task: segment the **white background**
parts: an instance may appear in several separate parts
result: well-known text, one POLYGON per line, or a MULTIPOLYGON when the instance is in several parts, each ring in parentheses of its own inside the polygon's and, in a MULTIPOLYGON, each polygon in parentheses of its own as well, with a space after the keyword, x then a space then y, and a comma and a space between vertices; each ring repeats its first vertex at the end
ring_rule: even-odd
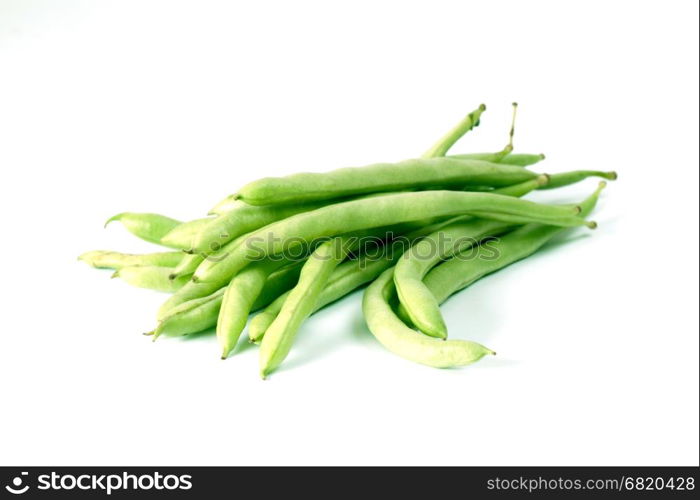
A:
MULTIPOLYGON (((0 457, 1 464, 405 464, 698 465, 698 2, 270 2, 53 2, 4 0, 0 2, 0 147, 3 281, 2 286, 0 457), (382 349, 363 325, 359 293, 317 315, 305 325, 284 368, 267 381, 258 380, 256 350, 246 346, 224 363, 212 335, 151 343, 139 334, 152 327, 162 294, 132 288, 75 260, 86 249, 154 250, 116 225, 102 230, 103 221, 118 211, 154 211, 185 219, 199 217, 219 199, 255 177, 403 159, 418 155, 480 101, 489 104, 481 126, 457 145, 459 151, 498 150, 504 145, 512 100, 521 102, 515 149, 549 156, 537 169, 554 172, 580 168, 616 169, 621 179, 609 185, 596 214, 598 231, 574 230, 567 241, 470 287, 444 306, 452 337, 477 339, 500 353, 466 369, 443 371, 411 364, 382 349)), ((593 180, 534 199, 560 201, 580 200, 596 186, 593 180)))

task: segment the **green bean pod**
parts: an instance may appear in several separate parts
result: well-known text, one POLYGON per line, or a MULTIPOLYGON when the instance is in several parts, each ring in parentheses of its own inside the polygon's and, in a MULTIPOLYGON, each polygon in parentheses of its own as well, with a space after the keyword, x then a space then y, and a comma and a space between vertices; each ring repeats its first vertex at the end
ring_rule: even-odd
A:
POLYGON ((187 251, 192 250, 195 236, 215 220, 212 216, 205 218, 200 218, 185 222, 176 226, 161 238, 161 244, 172 248, 176 248, 187 251))
POLYGON ((434 299, 431 293, 424 285, 422 279, 429 270, 440 261, 475 246, 486 237, 500 235, 514 228, 514 224, 484 219, 470 219, 451 224, 420 241, 409 250, 406 256, 399 261, 394 272, 394 278, 399 299, 405 306, 411 320, 422 332, 429 336, 443 339, 447 337, 447 328, 440 314, 424 317, 427 313, 432 313, 434 309, 422 307, 424 303, 434 299))
MULTIPOLYGON (((589 170, 579 170, 553 174, 543 174, 540 181, 541 183, 536 189, 543 190, 562 187, 577 183, 590 177, 598 177, 610 180, 617 180, 617 172, 608 172, 589 170)), ((487 192, 501 194, 506 194, 512 196, 522 196, 518 194, 527 183, 522 183, 516 185, 497 189, 487 188, 482 192, 487 192)), ((476 212, 472 215, 478 215, 476 212)))
POLYGON ((617 180, 617 173, 613 171, 607 172, 591 170, 576 170, 578 171, 573 171, 556 174, 551 174, 548 183, 540 188, 540 189, 544 190, 558 188, 579 182, 590 177, 598 177, 609 180, 617 180))
POLYGON ((328 280, 337 266, 346 257, 346 248, 342 238, 335 238, 318 246, 302 268, 298 283, 289 293, 279 313, 267 330, 261 344, 259 361, 261 378, 264 378, 278 367, 287 356, 297 332, 302 323, 312 312, 328 280))
POLYGON ((189 276, 183 276, 176 279, 171 279, 170 276, 174 269, 169 267, 147 266, 127 266, 115 271, 111 278, 118 277, 130 285, 137 287, 172 293, 182 288, 189 279, 189 276))
POLYGON ((481 104, 478 108, 466 115, 454 128, 449 131, 428 150, 423 154, 423 158, 428 158, 443 157, 454 144, 469 131, 480 124, 480 117, 486 109, 485 104, 481 104))
POLYGON ((484 186, 501 187, 526 181, 535 178, 538 174, 519 167, 475 160, 442 157, 406 160, 398 163, 380 163, 363 167, 354 167, 339 169, 324 173, 304 173, 294 174, 284 177, 270 177, 251 182, 242 188, 238 194, 240 199, 252 205, 266 205, 300 203, 340 198, 365 194, 406 190, 471 186, 484 186))
POLYGON ((293 241, 309 242, 367 228, 393 225, 417 220, 427 217, 446 217, 478 211, 486 211, 503 216, 511 215, 519 221, 527 218, 531 221, 563 226, 572 226, 586 224, 593 225, 574 215, 580 212, 578 208, 544 205, 493 193, 472 193, 448 191, 426 191, 411 193, 402 193, 350 201, 326 206, 313 211, 299 214, 269 225, 230 243, 213 259, 208 259, 198 268, 193 277, 195 281, 209 282, 221 287, 250 260, 280 253, 289 248, 293 241))
POLYGON ((236 274, 227 287, 219 313, 216 330, 217 339, 222 350, 222 359, 226 359, 235 347, 242 331, 245 327, 249 315, 269 276, 272 272, 289 263, 290 262, 284 259, 273 260, 268 259, 252 263, 236 274))
POLYGON ((432 367, 445 368, 468 365, 477 361, 488 354, 496 354, 486 347, 478 343, 464 340, 440 340, 426 336, 413 330, 404 324, 396 315, 389 304, 396 301, 396 294, 393 279, 393 267, 382 273, 365 291, 362 306, 365 319, 370 331, 384 347, 403 358, 432 367))
POLYGON ((96 268, 113 269, 119 269, 129 266, 147 266, 174 267, 178 265, 186 255, 182 252, 161 252, 146 254, 128 254, 119 252, 100 250, 85 252, 77 258, 96 268))
POLYGON ((496 153, 478 153, 464 154, 448 155, 449 158, 465 159, 485 161, 489 162, 522 167, 527 167, 536 164, 545 159, 545 154, 510 154, 503 156, 502 152, 498 152, 496 153))
POLYGON ((127 230, 136 236, 146 241, 158 244, 162 244, 162 238, 182 222, 159 214, 148 213, 123 212, 108 219, 105 224, 105 227, 114 221, 120 221, 127 230))

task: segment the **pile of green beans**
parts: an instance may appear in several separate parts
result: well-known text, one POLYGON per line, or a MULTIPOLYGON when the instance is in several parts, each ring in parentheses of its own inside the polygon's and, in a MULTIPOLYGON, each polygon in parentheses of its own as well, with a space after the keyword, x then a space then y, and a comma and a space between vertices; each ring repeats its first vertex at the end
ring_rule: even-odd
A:
POLYGON ((605 181, 583 202, 560 205, 543 204, 523 199, 529 192, 566 186, 594 177, 615 181, 617 173, 589 169, 544 174, 539 167, 545 155, 512 153, 516 107, 514 103, 508 142, 499 152, 448 154, 457 141, 480 124, 485 105, 477 107, 418 158, 334 170, 324 173, 304 173, 254 180, 220 201, 205 216, 185 222, 154 213, 123 212, 108 219, 106 225, 117 221, 138 238, 172 250, 141 254, 95 250, 78 257, 95 268, 113 269, 112 276, 135 286, 172 294, 158 310, 155 328, 146 333, 152 338, 182 336, 205 331, 215 331, 223 360, 234 352, 247 325, 249 341, 259 345, 259 372, 263 379, 283 365, 307 317, 367 284, 361 307, 369 330, 386 349, 406 359, 432 367, 452 367, 470 364, 496 352, 469 340, 448 340, 448 326, 440 311, 440 303, 478 279, 531 255, 559 233, 583 225, 593 230, 598 224, 585 218, 594 210, 605 181))

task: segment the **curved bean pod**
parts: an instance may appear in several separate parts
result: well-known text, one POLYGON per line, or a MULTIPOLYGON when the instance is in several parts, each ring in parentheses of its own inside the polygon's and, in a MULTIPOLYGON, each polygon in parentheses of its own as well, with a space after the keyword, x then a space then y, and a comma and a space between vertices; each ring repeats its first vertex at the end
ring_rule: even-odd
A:
POLYGON ((189 279, 189 275, 174 279, 169 278, 174 269, 169 267, 147 266, 127 266, 115 271, 111 278, 118 277, 132 286, 170 293, 182 288, 189 279))
POLYGON ((193 280, 207 282, 222 286, 251 259, 277 254, 290 247, 292 241, 311 241, 368 228, 393 225, 417 220, 427 217, 444 217, 465 214, 475 211, 486 211, 503 216, 513 216, 519 220, 529 217, 531 221, 564 226, 572 226, 586 224, 593 225, 574 215, 580 211, 570 207, 543 205, 507 196, 489 193, 474 193, 447 191, 426 191, 411 193, 401 193, 355 200, 326 206, 310 212, 303 213, 269 225, 227 245, 214 259, 206 260, 196 271, 193 280))
POLYGON ((161 241, 164 236, 182 222, 162 215, 151 213, 145 213, 123 212, 108 219, 105 224, 105 227, 114 221, 120 221, 127 230, 136 236, 146 241, 162 245, 161 241))
POLYGON ((464 340, 447 340, 443 341, 426 336, 413 330, 404 324, 396 315, 389 304, 397 299, 393 281, 393 267, 382 273, 364 292, 362 307, 364 316, 369 329, 381 344, 389 350, 406 359, 433 367, 444 368, 468 365, 487 355, 495 353, 481 344, 464 340))
MULTIPOLYGON (((402 259, 397 263, 394 276, 398 296, 413 323, 427 335, 438 338, 447 338, 447 328, 439 311, 435 315, 435 308, 423 307, 423 303, 435 301, 433 296, 423 283, 423 278, 430 269, 441 261, 477 244, 484 238, 499 235, 512 230, 515 226, 514 222, 489 219, 466 218, 447 225, 428 235, 408 250, 402 259)), ((498 194, 519 197, 546 184, 549 180, 549 176, 542 176, 537 179, 494 191, 498 194)), ((490 214, 482 214, 488 218, 490 214)), ((476 216, 480 215, 477 211, 476 216)))
MULTIPOLYGON (((509 233, 492 242, 486 250, 480 248, 477 254, 461 258, 457 256, 436 267, 426 275, 422 287, 430 295, 411 296, 409 300, 402 300, 399 309, 399 317, 406 318, 418 326, 414 321, 417 316, 421 322, 418 329, 431 328, 438 324, 444 324, 438 305, 451 295, 482 277, 530 255, 540 248, 564 229, 558 227, 535 224, 528 224, 509 233), (498 256, 494 260, 493 253, 498 256)), ((605 183, 601 182, 596 191, 580 204, 583 216, 588 215, 594 208, 605 183)))
POLYGON ((113 269, 119 269, 129 266, 147 266, 174 267, 178 265, 186 255, 182 252, 161 252, 146 254, 129 254, 111 251, 96 250, 84 253, 77 258, 96 268, 113 269))
POLYGON ((486 237, 500 235, 514 228, 514 224, 482 219, 470 219, 451 224, 422 240, 412 247, 402 259, 397 263, 394 275, 395 284, 400 302, 404 305, 412 322, 426 335, 442 339, 447 338, 447 328, 440 313, 434 314, 434 308, 424 307, 424 303, 434 301, 433 295, 422 282, 423 277, 434 265, 451 256, 473 247, 486 237))

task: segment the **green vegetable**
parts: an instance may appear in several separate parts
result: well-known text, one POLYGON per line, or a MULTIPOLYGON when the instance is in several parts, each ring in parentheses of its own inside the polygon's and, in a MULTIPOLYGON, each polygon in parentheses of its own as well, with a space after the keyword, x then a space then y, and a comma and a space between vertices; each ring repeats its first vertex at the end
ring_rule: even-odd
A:
POLYGON ((87 252, 77 258, 96 268, 119 269, 129 266, 147 266, 174 267, 180 264, 186 254, 182 252, 162 252, 147 254, 128 254, 111 251, 96 250, 87 252))
POLYGON ((508 142, 499 152, 448 154, 459 139, 480 125, 484 104, 468 114, 419 158, 318 173, 303 173, 255 180, 213 206, 210 216, 183 222, 159 214, 124 212, 109 219, 106 225, 117 220, 138 238, 181 251, 135 254, 106 251, 89 251, 78 258, 95 267, 116 269, 115 276, 134 286, 173 293, 158 310, 156 329, 149 333, 155 338, 185 335, 215 328, 223 359, 235 348, 252 312, 264 308, 249 324, 248 339, 260 344, 259 369, 263 379, 283 364, 307 316, 372 280, 363 297, 363 311, 369 329, 384 346, 402 357, 431 366, 448 367, 470 364, 493 351, 477 343, 464 340, 447 340, 447 327, 440 311, 441 301, 478 279, 531 254, 564 229, 579 226, 596 227, 595 222, 584 220, 596 203, 603 185, 580 205, 548 205, 520 199, 534 190, 559 188, 593 177, 615 180, 617 173, 593 169, 541 175, 526 168, 543 160, 545 155, 514 153, 513 142, 518 104, 514 103, 508 142))
POLYGON ((254 306, 255 302, 262 291, 266 281, 271 273, 287 264, 287 260, 282 259, 274 260, 266 259, 261 261, 250 264, 235 276, 226 289, 218 318, 216 332, 222 351, 222 359, 226 359, 234 348, 246 324, 248 317, 254 306))
POLYGON ((260 350, 260 374, 263 379, 278 367, 286 357, 290 350, 292 343, 301 324, 313 311, 318 299, 335 269, 346 256, 347 250, 342 238, 336 238, 319 245, 309 258, 302 268, 298 283, 290 292, 285 300, 279 313, 267 330, 262 342, 260 350))
POLYGON ((465 186, 481 186, 502 187, 526 181, 535 178, 538 174, 520 167, 476 160, 443 157, 407 160, 397 163, 380 163, 368 166, 343 168, 324 173, 302 173, 278 178, 268 177, 247 184, 238 193, 240 199, 252 205, 269 205, 302 203, 314 201, 334 199, 365 194, 416 189, 455 188, 461 189, 465 186))
POLYGON ((106 228, 111 222, 120 221, 127 230, 136 236, 146 241, 158 244, 162 244, 162 238, 182 222, 162 215, 151 213, 145 213, 123 212, 108 219, 105 224, 106 228))
POLYGON ((183 276, 176 279, 169 278, 173 272, 173 268, 168 267, 148 266, 129 266, 120 268, 111 276, 114 278, 118 277, 129 284, 133 286, 165 292, 173 292, 184 286, 189 279, 189 276, 183 276))

